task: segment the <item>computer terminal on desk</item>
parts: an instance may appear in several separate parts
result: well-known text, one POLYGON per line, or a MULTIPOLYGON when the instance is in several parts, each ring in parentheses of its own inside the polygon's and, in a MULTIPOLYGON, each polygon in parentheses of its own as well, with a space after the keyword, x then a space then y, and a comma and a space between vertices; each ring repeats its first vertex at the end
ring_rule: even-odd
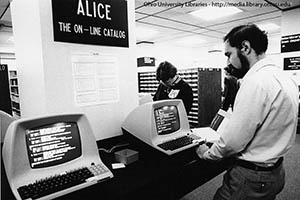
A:
POLYGON ((96 140, 86 116, 82 114, 63 114, 59 115, 46 116, 28 119, 22 119, 14 121, 9 127, 4 142, 2 155, 7 176, 12 191, 17 199, 52 199, 111 178, 114 176, 109 169, 104 165, 99 156, 96 140))
POLYGON ((129 133, 143 142, 156 149, 168 155, 172 155, 195 146, 202 142, 201 138, 195 135, 191 132, 186 111, 183 104, 182 100, 178 99, 172 100, 163 100, 152 102, 147 103, 139 106, 132 111, 127 117, 122 125, 122 129, 124 133, 129 133))

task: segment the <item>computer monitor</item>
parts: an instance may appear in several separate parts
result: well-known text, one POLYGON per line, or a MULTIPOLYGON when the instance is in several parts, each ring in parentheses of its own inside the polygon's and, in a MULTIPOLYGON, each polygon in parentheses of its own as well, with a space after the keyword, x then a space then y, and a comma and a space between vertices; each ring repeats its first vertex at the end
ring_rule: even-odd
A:
MULTIPOLYGON (((89 166, 102 164, 98 151, 95 137, 91 129, 89 122, 84 114, 63 114, 56 115, 17 120, 11 123, 7 131, 3 147, 3 159, 6 172, 9 183, 14 194, 18 200, 19 196, 17 189, 22 186, 59 174, 89 166)), ((112 177, 110 170, 106 176, 112 177)))
POLYGON ((176 150, 170 151, 166 151, 160 148, 158 145, 165 142, 170 141, 183 136, 191 134, 190 128, 186 111, 183 104, 182 100, 178 99, 172 100, 163 100, 146 103, 141 105, 136 108, 128 115, 123 124, 122 127, 123 132, 128 133, 134 136, 140 140, 158 150, 170 155, 174 154, 185 149, 190 148, 192 144, 176 150))

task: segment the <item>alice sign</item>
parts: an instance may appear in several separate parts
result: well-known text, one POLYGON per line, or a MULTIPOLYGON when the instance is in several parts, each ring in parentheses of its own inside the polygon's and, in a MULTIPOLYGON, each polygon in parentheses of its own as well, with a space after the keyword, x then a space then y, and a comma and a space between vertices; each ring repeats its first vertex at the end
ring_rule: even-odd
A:
POLYGON ((74 43, 88 44, 112 46, 125 47, 129 47, 128 28, 127 0, 52 0, 53 25, 54 37, 54 41, 74 43))

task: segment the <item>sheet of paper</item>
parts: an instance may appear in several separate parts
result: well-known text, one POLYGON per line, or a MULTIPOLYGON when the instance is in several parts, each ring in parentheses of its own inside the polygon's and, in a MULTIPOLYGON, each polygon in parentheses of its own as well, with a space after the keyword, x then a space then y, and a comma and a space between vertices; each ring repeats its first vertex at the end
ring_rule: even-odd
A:
POLYGON ((122 163, 112 163, 112 168, 114 169, 125 168, 126 166, 122 163))
POLYGON ((201 128, 195 128, 191 129, 193 134, 195 134, 195 135, 200 137, 204 139, 208 142, 212 142, 211 143, 218 141, 220 137, 220 134, 219 134, 215 131, 209 127, 203 127, 201 128))
POLYGON ((73 74, 74 94, 75 104, 78 106, 87 106, 99 104, 118 102, 119 100, 119 94, 118 71, 118 66, 117 57, 113 55, 103 55, 96 53, 77 52, 72 54, 72 66, 73 74))

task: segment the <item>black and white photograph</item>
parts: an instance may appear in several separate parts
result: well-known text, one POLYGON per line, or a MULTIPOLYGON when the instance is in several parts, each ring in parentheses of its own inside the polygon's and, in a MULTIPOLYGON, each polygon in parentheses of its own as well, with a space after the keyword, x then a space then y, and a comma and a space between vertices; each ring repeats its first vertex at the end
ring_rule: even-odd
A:
POLYGON ((0 104, 1 162, 0 200, 78 200, 87 199, 120 200, 300 200, 300 45, 300 0, 71 0, 0 0, 0 104))

